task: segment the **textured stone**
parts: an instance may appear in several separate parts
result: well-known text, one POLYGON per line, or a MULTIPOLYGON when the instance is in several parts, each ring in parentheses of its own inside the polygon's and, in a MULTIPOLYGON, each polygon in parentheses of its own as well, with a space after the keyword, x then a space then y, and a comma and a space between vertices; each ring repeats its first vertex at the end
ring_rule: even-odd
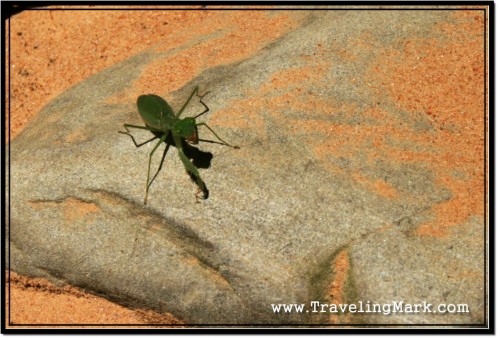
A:
MULTIPOLYGON (((445 11, 315 11, 303 19, 300 26, 248 59, 206 70, 175 93, 158 92, 178 110, 196 85, 211 92, 204 98, 211 111, 200 119, 209 123, 223 139, 242 147, 239 151, 212 144, 200 144, 200 149, 215 154, 210 168, 200 172, 210 191, 210 199, 197 204, 194 198, 195 189, 174 150, 168 152, 163 168, 150 189, 148 206, 142 205, 148 155, 154 143, 136 149, 128 137, 117 133, 124 123, 142 124, 133 101, 116 104, 112 99, 132 87, 146 66, 195 45, 196 41, 174 50, 143 52, 72 87, 47 106, 10 145, 10 268, 21 274, 46 277, 54 281, 71 283, 131 307, 145 307, 169 312, 191 324, 286 324, 329 323, 329 315, 318 313, 273 313, 271 303, 305 303, 324 298, 333 275, 331 262, 339 251, 347 249, 350 260, 347 287, 351 290, 339 302, 400 299, 413 302, 431 298, 471 304, 472 313, 455 317, 429 314, 393 316, 390 323, 482 323, 483 265, 483 216, 475 215, 451 226, 454 231, 444 240, 418 234, 419 226, 439 220, 429 211, 455 198, 455 192, 440 179, 455 169, 458 179, 482 175, 462 172, 465 168, 436 170, 434 159, 441 157, 443 147, 428 140, 449 133, 457 144, 461 140, 452 126, 444 125, 445 132, 422 111, 406 109, 388 95, 382 96, 371 87, 378 85, 370 73, 387 50, 398 50, 406 40, 448 38, 432 29, 438 24, 451 24, 458 20, 445 11), (474 276, 463 281, 449 277, 473 270, 474 276), (392 156, 414 154, 415 159, 392 156)), ((375 314, 354 318, 357 323, 387 324, 387 316, 375 314)), ((186 116, 202 111, 201 105, 194 102, 187 108, 186 116)), ((149 139, 149 132, 133 131, 139 140, 149 139)), ((210 133, 202 127, 200 133, 210 139, 210 133)), ((157 151, 154 166, 158 164, 162 153, 157 151)))

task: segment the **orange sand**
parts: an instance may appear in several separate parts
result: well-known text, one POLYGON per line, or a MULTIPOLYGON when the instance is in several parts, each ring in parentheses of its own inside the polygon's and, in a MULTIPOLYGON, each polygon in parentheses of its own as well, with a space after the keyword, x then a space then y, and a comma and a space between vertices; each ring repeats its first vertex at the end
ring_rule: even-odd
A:
MULTIPOLYGON (((143 324, 181 325, 181 322, 168 313, 161 314, 145 310, 131 310, 104 299, 84 292, 71 286, 57 287, 44 279, 30 279, 11 272, 10 297, 10 310, 8 305, 7 324, 17 325, 30 324, 34 325, 41 324, 71 325, 98 324, 110 325, 143 324)), ((6 294, 9 294, 7 286, 6 294)))

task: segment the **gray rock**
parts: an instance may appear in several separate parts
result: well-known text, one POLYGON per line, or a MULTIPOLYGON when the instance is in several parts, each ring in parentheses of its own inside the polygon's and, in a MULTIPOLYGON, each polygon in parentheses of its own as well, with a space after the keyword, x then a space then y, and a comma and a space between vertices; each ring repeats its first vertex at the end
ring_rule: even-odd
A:
MULTIPOLYGON (((484 275, 480 264, 484 262, 484 251, 476 245, 484 241, 481 219, 473 219, 468 223, 455 227, 451 236, 442 239, 427 237, 416 237, 402 227, 371 235, 353 243, 352 250, 353 277, 356 281, 356 290, 365 302, 394 305, 394 303, 403 305, 430 304, 429 309, 409 307, 415 313, 392 313, 383 316, 386 324, 479 324, 484 322, 484 275), (440 308, 448 308, 449 312, 441 313, 440 308)), ((359 314, 358 323, 380 323, 380 314, 359 314)))
MULTIPOLYGON (((351 275, 357 300, 383 301, 398 297, 409 301, 445 297, 451 301, 470 301, 474 314, 444 319, 447 323, 482 323, 481 282, 450 280, 440 268, 454 261, 453 273, 482 265, 481 242, 462 241, 458 232, 450 242, 424 241, 405 234, 409 227, 400 222, 452 197, 450 192, 436 183, 431 166, 389 162, 380 157, 375 164, 365 161, 378 148, 369 142, 342 157, 324 159, 315 155, 315 147, 326 140, 320 130, 294 129, 294 124, 313 126, 315 121, 333 124, 375 126, 377 122, 363 115, 363 108, 379 105, 392 114, 393 123, 409 127, 417 133, 433 128, 419 114, 395 110, 385 101, 372 95, 366 85, 352 85, 351 78, 363 79, 367 69, 363 58, 373 58, 378 49, 364 49, 359 60, 350 63, 331 52, 332 69, 327 70, 319 85, 313 82, 300 83, 302 94, 293 99, 309 105, 307 113, 293 105, 276 110, 276 98, 296 88, 297 84, 278 87, 262 96, 256 89, 269 84, 274 73, 302 67, 315 67, 305 56, 313 56, 318 44, 339 46, 359 38, 363 32, 373 32, 377 48, 397 44, 407 36, 432 36, 431 23, 450 20, 446 11, 315 11, 295 30, 272 43, 251 58, 237 63, 206 70, 177 92, 168 94, 177 110, 195 85, 211 92, 204 98, 211 111, 200 119, 209 122, 223 138, 242 147, 239 151, 209 143, 199 147, 214 154, 211 167, 200 172, 210 191, 210 198, 197 205, 193 196, 195 190, 174 149, 169 151, 163 169, 152 185, 147 206, 142 205, 148 154, 153 144, 136 149, 128 137, 117 133, 124 123, 143 125, 133 103, 106 104, 106 99, 131 86, 145 65, 174 51, 141 53, 72 87, 43 109, 37 117, 10 145, 10 268, 21 274, 46 277, 56 282, 71 283, 130 307, 143 307, 169 312, 191 324, 291 324, 328 323, 328 315, 308 313, 273 313, 271 303, 306 303, 322 295, 322 286, 314 281, 340 249, 348 248, 352 257, 351 275), (401 195, 389 199, 351 179, 350 172, 390 183, 401 195), (227 125, 213 124, 212 114, 233 108, 237 101, 247 103, 249 115, 238 113, 239 124, 230 125, 233 116, 217 117, 219 122, 226 119, 227 125), (310 95, 333 106, 330 113, 316 112, 310 95), (335 110, 339 102, 352 104, 359 108, 356 115, 335 110), (373 232, 386 225, 394 226, 384 234, 373 232), (440 261, 432 260, 441 253, 440 261)), ((442 323, 443 318, 431 314, 390 319, 396 323, 442 323)), ((360 320, 371 324, 386 323, 386 316, 374 314, 360 320)), ((139 140, 148 140, 149 132, 134 131, 139 140)), ((186 115, 199 112, 201 105, 191 104, 186 115)), ((481 231, 482 221, 473 220, 470 227, 481 231)), ((153 161, 156 167, 162 154, 160 150, 153 161)))

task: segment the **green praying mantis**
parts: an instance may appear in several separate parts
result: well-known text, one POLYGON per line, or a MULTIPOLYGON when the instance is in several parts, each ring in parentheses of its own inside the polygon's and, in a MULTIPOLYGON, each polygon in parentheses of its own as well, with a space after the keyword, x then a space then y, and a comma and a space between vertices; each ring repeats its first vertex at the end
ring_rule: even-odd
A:
POLYGON ((123 125, 126 131, 117 131, 120 133, 130 136, 136 147, 140 147, 156 139, 159 139, 152 150, 149 154, 148 170, 144 200, 144 204, 147 204, 149 188, 160 171, 162 167, 165 157, 170 146, 176 147, 180 159, 184 166, 186 171, 191 178, 198 186, 198 190, 195 195, 197 203, 201 199, 207 199, 210 194, 196 167, 186 154, 186 144, 197 144, 200 142, 214 143, 224 145, 239 150, 238 146, 231 145, 218 136, 215 131, 205 123, 199 123, 195 120, 209 111, 208 106, 203 102, 203 98, 208 92, 201 97, 198 92, 200 87, 196 86, 189 97, 179 111, 175 113, 169 104, 162 97, 152 94, 142 95, 137 98, 137 107, 140 115, 146 126, 142 126, 127 124, 123 125), (200 103, 204 106, 205 110, 193 117, 179 118, 195 94, 199 97, 200 103), (162 143, 166 143, 160 164, 156 173, 150 181, 151 167, 151 160, 154 153, 162 143), (142 143, 138 144, 130 132, 129 128, 147 130, 153 133, 154 137, 142 143), (198 132, 198 128, 203 126, 212 132, 219 141, 208 140, 199 138, 198 132))

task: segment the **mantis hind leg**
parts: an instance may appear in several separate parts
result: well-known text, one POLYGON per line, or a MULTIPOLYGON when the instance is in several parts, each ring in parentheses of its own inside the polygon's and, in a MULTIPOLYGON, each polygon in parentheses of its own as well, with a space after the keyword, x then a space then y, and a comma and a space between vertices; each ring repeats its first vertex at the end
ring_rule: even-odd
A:
POLYGON ((161 170, 167 153, 169 149, 170 145, 171 144, 167 144, 164 150, 159 166, 155 174, 151 180, 148 185, 147 190, 148 191, 150 186, 152 185, 153 181, 154 181, 161 170))
POLYGON ((130 132, 129 127, 133 128, 146 130, 151 131, 149 128, 143 126, 139 126, 128 124, 124 124, 124 128, 125 128, 127 132, 119 131, 117 132, 119 133, 127 135, 131 138, 135 146, 138 148, 156 139, 157 138, 156 136, 142 143, 137 143, 134 137, 130 132))
MULTIPOLYGON (((159 140, 158 142, 150 153, 149 156, 148 168, 148 172, 146 184, 146 191, 144 200, 144 204, 147 204, 148 191, 149 191, 150 184, 149 177, 150 179, 151 160, 154 153, 157 149, 161 143, 162 143, 166 140, 167 136, 167 134, 163 134, 159 140)), ((165 152, 164 152, 165 154, 167 153, 165 152)), ((161 169, 161 164, 160 167, 161 169)))

